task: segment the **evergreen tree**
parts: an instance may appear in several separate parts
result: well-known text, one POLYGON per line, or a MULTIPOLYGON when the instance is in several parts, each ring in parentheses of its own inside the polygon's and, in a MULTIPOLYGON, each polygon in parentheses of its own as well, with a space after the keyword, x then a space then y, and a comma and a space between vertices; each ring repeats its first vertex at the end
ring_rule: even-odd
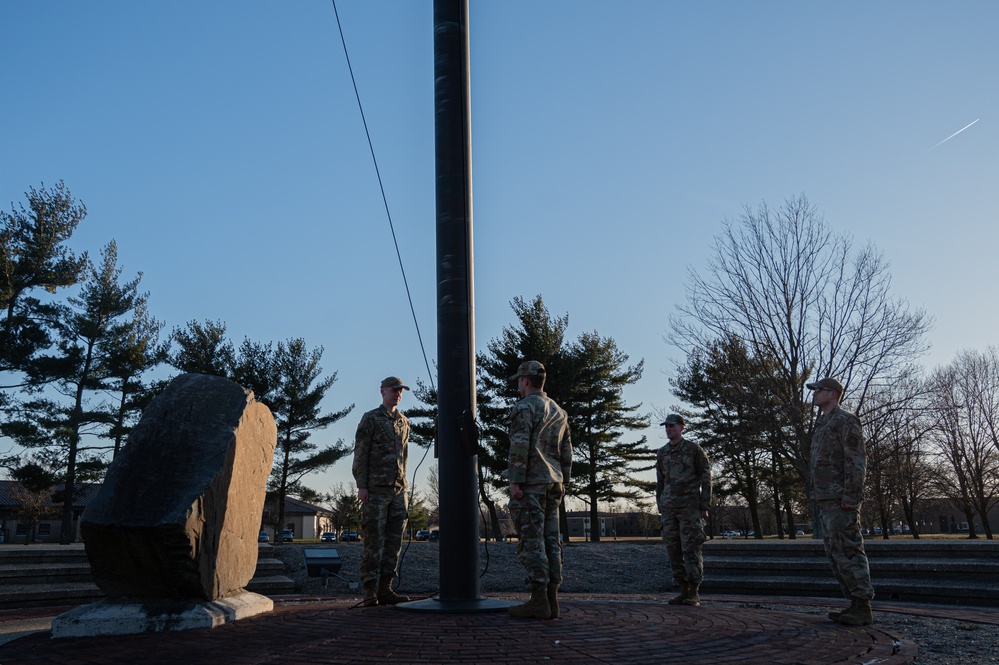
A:
MULTIPOLYGON (((435 467, 426 467, 426 459, 433 445, 436 459, 437 415, 437 391, 417 380, 413 395, 417 403, 402 412, 410 422, 410 436, 409 443, 425 449, 416 460, 411 456, 407 468, 410 478, 410 504, 416 500, 416 493, 426 478, 429 484, 430 474, 435 472, 435 467)), ((436 507, 438 496, 438 488, 435 483, 431 488, 433 496, 427 499, 436 507)))
POLYGON ((170 356, 170 364, 182 371, 209 374, 227 378, 253 392, 256 399, 268 407, 275 419, 278 431, 277 448, 268 487, 272 524, 278 535, 284 527, 284 503, 287 496, 323 498, 317 491, 302 484, 302 478, 308 474, 324 470, 350 453, 351 449, 342 439, 333 445, 321 448, 310 440, 312 434, 342 419, 353 409, 353 404, 339 411, 322 413, 321 403, 336 380, 336 372, 323 380, 321 367, 322 347, 309 351, 304 340, 300 338, 278 343, 276 348, 270 343, 260 343, 245 339, 237 349, 226 336, 226 326, 222 321, 191 322, 183 329, 175 329, 170 337, 178 348, 170 356))
POLYGON ((346 486, 339 484, 335 487, 331 488, 329 508, 331 513, 331 519, 333 530, 339 533, 346 529, 356 529, 360 522, 362 506, 353 483, 346 486))
MULTIPOLYGON (((74 199, 61 180, 52 190, 29 188, 26 195, 28 206, 21 205, 8 213, 0 210, 0 359, 0 372, 20 372, 22 377, 8 376, 4 388, 30 388, 46 378, 42 373, 33 370, 31 365, 37 354, 47 349, 54 343, 53 326, 58 314, 58 308, 29 295, 40 288, 49 293, 77 284, 83 276, 87 265, 87 253, 76 256, 65 245, 86 215, 86 207, 74 199)), ((9 395, 0 392, 0 407, 9 400, 9 395)))
POLYGON ((199 373, 230 378, 234 375, 236 360, 236 353, 232 343, 226 336, 226 324, 220 321, 207 321, 203 323, 196 321, 189 321, 186 328, 174 328, 170 340, 180 348, 170 354, 169 363, 183 373, 199 373))
POLYGON ((322 369, 319 364, 323 351, 322 346, 309 352, 303 339, 297 338, 284 343, 278 343, 274 361, 276 384, 263 399, 271 409, 277 423, 278 441, 269 487, 274 494, 276 503, 275 533, 279 533, 284 523, 284 500, 290 494, 300 495, 306 490, 301 483, 302 477, 311 472, 322 471, 350 453, 351 449, 341 438, 336 444, 321 448, 310 440, 313 431, 324 429, 343 418, 353 409, 353 405, 336 412, 322 413, 321 403, 329 389, 336 382, 336 372, 322 380, 322 369))
POLYGON ((126 438, 154 395, 158 384, 147 384, 141 379, 145 373, 166 362, 168 355, 168 344, 159 342, 159 335, 163 324, 149 314, 145 296, 137 300, 132 319, 121 325, 114 336, 102 342, 106 359, 107 385, 115 399, 107 407, 111 421, 105 436, 113 441, 113 456, 117 456, 126 438))
POLYGON ((480 498, 486 506, 494 538, 502 537, 496 502, 489 490, 505 496, 508 482, 500 475, 507 469, 509 450, 506 415, 520 397, 515 384, 508 379, 525 360, 539 360, 546 368, 545 393, 563 407, 561 383, 562 354, 569 316, 552 317, 539 294, 530 304, 518 296, 510 303, 517 320, 517 325, 504 327, 499 339, 494 339, 487 344, 487 352, 478 354, 478 418, 480 422, 480 444, 478 460, 480 498))
POLYGON ((31 372, 38 383, 52 383, 61 399, 44 396, 26 402, 19 408, 17 417, 4 423, 2 431, 23 447, 41 449, 39 454, 50 466, 63 470, 63 477, 61 542, 65 544, 72 541, 73 503, 78 474, 99 475, 105 465, 101 457, 104 446, 83 446, 83 436, 99 434, 98 426, 110 426, 112 421, 105 406, 93 401, 92 396, 108 391, 109 368, 114 348, 113 340, 120 339, 126 316, 146 300, 147 295, 137 292, 141 274, 131 281, 120 283, 121 269, 117 266, 117 245, 112 240, 102 251, 103 260, 99 266, 88 264, 87 278, 78 295, 70 298, 68 307, 63 308, 59 328, 58 356, 47 355, 35 359, 31 372))
POLYGON ((774 364, 751 354, 746 345, 734 335, 728 335, 691 352, 673 384, 673 393, 694 408, 684 411, 690 430, 709 455, 715 467, 715 486, 721 498, 727 493, 737 494, 745 501, 756 538, 762 538, 763 532, 760 519, 761 489, 769 486, 776 498, 775 509, 779 524, 780 496, 787 494, 783 489, 798 478, 773 477, 774 469, 788 469, 790 464, 775 466, 772 462, 784 447, 773 445, 774 437, 780 436, 781 426, 773 419, 778 407, 767 388, 773 383, 774 364))
MULTIPOLYGON (((566 342, 568 316, 552 317, 540 295, 529 303, 518 297, 510 303, 518 322, 504 329, 500 338, 490 342, 478 361, 480 375, 479 417, 482 423, 482 445, 479 452, 480 488, 490 487, 503 495, 507 490, 507 481, 500 476, 507 468, 509 452, 506 416, 520 398, 515 384, 508 379, 525 360, 539 360, 546 368, 545 393, 565 410, 569 418, 574 451, 573 480, 565 491, 590 500, 592 518, 596 519, 597 502, 638 497, 640 485, 631 476, 654 459, 643 437, 630 443, 620 440, 625 432, 645 428, 646 420, 635 414, 637 408, 624 405, 622 390, 640 378, 644 363, 626 367, 628 356, 621 352, 611 338, 604 338, 595 332, 585 334, 572 344, 566 342)), ((494 501, 484 490, 481 497, 489 512, 494 536, 500 536, 499 517, 494 501)), ((568 532, 563 502, 560 519, 563 531, 568 532)), ((599 528, 592 528, 590 532, 598 537, 599 528)))
POLYGON ((597 543, 600 539, 598 503, 625 499, 641 504, 642 486, 634 481, 634 473, 654 468, 655 453, 646 447, 647 441, 645 435, 631 442, 621 439, 627 431, 641 430, 648 426, 647 419, 635 413, 641 405, 626 406, 623 396, 624 388, 637 382, 642 376, 644 361, 627 367, 628 356, 619 350, 612 338, 604 338, 595 332, 582 334, 565 352, 568 393, 564 406, 569 416, 574 453, 571 493, 588 499, 591 525, 590 540, 597 543))

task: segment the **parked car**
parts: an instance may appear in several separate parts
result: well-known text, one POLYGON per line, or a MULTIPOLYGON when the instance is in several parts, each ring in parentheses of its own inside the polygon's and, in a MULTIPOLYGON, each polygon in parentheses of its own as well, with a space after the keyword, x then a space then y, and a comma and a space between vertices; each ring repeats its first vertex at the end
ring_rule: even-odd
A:
POLYGON ((282 538, 284 542, 292 542, 294 539, 294 535, 292 529, 284 529, 282 534, 282 538))
POLYGON ((269 536, 267 532, 268 531, 262 530, 259 533, 258 538, 258 542, 269 542, 269 536))
POLYGON ((337 537, 336 533, 332 532, 322 532, 320 540, 322 542, 337 542, 337 537))
POLYGON ((430 530, 418 530, 415 535, 415 540, 420 541, 428 541, 430 536, 430 530))
POLYGON ((439 540, 439 530, 432 530, 429 535, 429 541, 434 542, 440 541, 439 540))
POLYGON ((343 531, 340 535, 340 542, 356 541, 360 541, 359 535, 357 531, 343 531))
POLYGON ((737 531, 732 530, 728 530, 721 533, 722 536, 727 538, 738 537, 742 534, 741 533, 737 531))

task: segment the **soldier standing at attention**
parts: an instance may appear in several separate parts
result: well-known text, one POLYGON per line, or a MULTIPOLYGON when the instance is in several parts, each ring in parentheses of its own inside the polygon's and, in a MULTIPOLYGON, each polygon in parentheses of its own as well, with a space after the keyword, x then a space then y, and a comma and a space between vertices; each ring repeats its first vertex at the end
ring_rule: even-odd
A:
POLYGON ((820 409, 812 439, 809 460, 813 499, 818 503, 825 550, 831 567, 845 597, 852 601, 848 610, 829 612, 829 619, 845 625, 855 626, 870 625, 873 620, 871 603, 874 593, 859 520, 859 513, 866 472, 866 451, 860 420, 854 415, 839 406, 844 390, 842 384, 834 378, 825 378, 806 387, 813 391, 812 403, 820 409))
POLYGON ((698 590, 703 578, 702 546, 706 539, 702 522, 708 517, 711 499, 711 476, 709 460, 701 447, 682 437, 686 421, 679 415, 670 413, 661 424, 666 427, 668 443, 657 451, 657 502, 661 517, 662 533, 674 579, 680 585, 681 593, 668 601, 669 604, 698 606, 700 602, 698 590))
POLYGON ((364 595, 363 606, 392 605, 410 600, 407 596, 396 595, 392 587, 396 576, 404 529, 408 514, 406 467, 410 429, 408 420, 397 408, 404 390, 411 390, 397 377, 387 377, 381 383, 382 405, 363 415, 356 431, 352 472, 358 488, 358 497, 362 505, 363 550, 359 566, 364 595))
POLYGON ((512 617, 542 619, 559 618, 557 594, 562 577, 561 535, 559 530, 558 509, 564 495, 564 484, 569 483, 572 457, 570 434, 566 412, 543 392, 546 368, 538 361, 527 361, 519 366, 518 372, 510 380, 516 380, 521 398, 508 415, 510 448, 508 466, 508 478, 511 498, 508 506, 518 534, 518 558, 528 571, 527 585, 532 594, 529 602, 508 608, 512 617))

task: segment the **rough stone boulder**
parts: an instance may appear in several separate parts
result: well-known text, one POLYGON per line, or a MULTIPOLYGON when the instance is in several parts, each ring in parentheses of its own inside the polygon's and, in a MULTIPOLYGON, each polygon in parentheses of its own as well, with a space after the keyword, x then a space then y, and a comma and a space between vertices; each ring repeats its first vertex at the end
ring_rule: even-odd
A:
POLYGON ((252 393, 223 378, 186 373, 174 379, 163 393, 153 400, 111 466, 101 489, 81 517, 81 530, 95 582, 110 598, 219 599, 239 593, 254 575, 266 482, 271 469, 276 442, 276 425, 268 408, 255 400, 252 393))

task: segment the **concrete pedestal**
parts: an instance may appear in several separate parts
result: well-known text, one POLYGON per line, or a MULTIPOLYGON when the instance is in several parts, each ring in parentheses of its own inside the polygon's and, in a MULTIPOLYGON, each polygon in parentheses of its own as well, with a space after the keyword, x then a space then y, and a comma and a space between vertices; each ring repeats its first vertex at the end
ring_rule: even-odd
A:
POLYGON ((213 601, 152 599, 145 601, 132 599, 124 600, 103 600, 78 607, 54 618, 52 622, 52 638, 137 634, 186 630, 198 628, 211 628, 273 610, 273 601, 265 596, 245 591, 238 594, 213 601))

